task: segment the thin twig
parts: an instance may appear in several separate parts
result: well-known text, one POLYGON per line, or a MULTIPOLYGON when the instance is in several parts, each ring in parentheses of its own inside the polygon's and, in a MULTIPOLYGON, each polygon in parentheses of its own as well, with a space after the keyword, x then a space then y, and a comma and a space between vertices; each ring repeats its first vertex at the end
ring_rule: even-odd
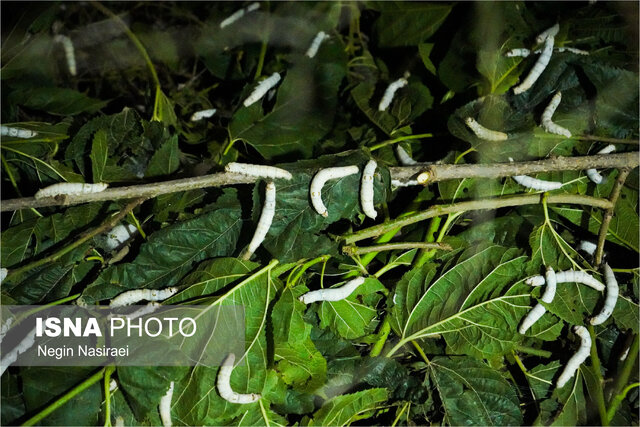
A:
POLYGON ((614 213, 615 206, 625 182, 630 172, 630 169, 621 169, 612 189, 608 200, 611 202, 611 207, 604 212, 602 221, 598 235, 598 240, 594 260, 596 266, 599 266, 602 261, 603 251, 609 226, 614 213))
POLYGON ((597 350, 596 340, 597 336, 592 325, 587 325, 588 330, 591 337, 590 355, 594 374, 596 377, 596 387, 593 393, 593 398, 596 403, 602 426, 607 426, 609 425, 606 414, 606 405, 605 405, 603 388, 604 380, 602 375, 600 366, 601 366, 597 350))
POLYGON ((350 246, 344 246, 342 249, 343 253, 347 255, 356 255, 382 251, 413 249, 417 248, 422 249, 431 249, 452 250, 451 246, 445 243, 431 242, 433 243, 423 242, 404 242, 400 243, 391 243, 364 247, 350 246))

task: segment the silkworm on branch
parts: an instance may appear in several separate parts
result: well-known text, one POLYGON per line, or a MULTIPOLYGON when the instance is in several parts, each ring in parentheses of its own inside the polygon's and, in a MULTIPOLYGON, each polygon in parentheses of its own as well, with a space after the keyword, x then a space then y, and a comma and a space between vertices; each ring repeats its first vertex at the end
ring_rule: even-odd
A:
POLYGON ((374 174, 377 167, 377 162, 374 160, 370 160, 366 165, 363 170, 361 181, 360 196, 361 205, 364 213, 370 218, 374 219, 378 216, 374 206, 374 174))
MULTIPOLYGON (((528 49, 524 48, 517 48, 509 50, 505 53, 505 57, 527 57, 532 54, 539 54, 543 51, 539 50, 536 50, 532 52, 528 49)), ((589 55, 588 51, 583 50, 570 47, 554 47, 553 51, 559 53, 568 52, 580 55, 589 55)))
MULTIPOLYGON (((532 189, 540 191, 550 191, 558 189, 563 186, 563 182, 547 181, 535 178, 525 175, 517 175, 512 177, 512 179, 522 186, 532 189)), ((509 158, 510 162, 514 162, 512 158, 509 158)))
POLYGON ((0 376, 5 372, 8 367, 16 361, 18 356, 26 351, 32 347, 35 342, 36 328, 33 328, 18 344, 18 345, 8 352, 4 353, 0 361, 0 376))
MULTIPOLYGON (((599 184, 603 182, 603 178, 601 174, 595 169, 586 169, 586 174, 589 179, 596 184, 599 184)), ((605 147, 596 153, 596 154, 600 155, 605 154, 609 154, 615 151, 616 147, 612 144, 610 144, 605 147)))
POLYGON ((246 251, 243 255, 242 259, 246 260, 250 259, 251 256, 263 242, 271 226, 275 214, 276 200, 276 185, 272 182, 268 182, 265 191, 265 200, 257 226, 251 241, 246 251))
POLYGON ((591 256, 593 256, 597 247, 598 246, 594 243, 589 241, 583 240, 579 243, 577 250, 578 250, 582 251, 591 256))
POLYGON ((235 12, 220 23, 220 27, 221 29, 225 27, 234 23, 240 19, 246 14, 259 9, 260 5, 259 2, 255 2, 246 7, 239 10, 235 12))
POLYGON ((513 93, 517 95, 526 91, 532 87, 544 70, 548 64, 552 55, 554 40, 554 36, 550 36, 545 39, 543 50, 530 72, 522 83, 514 88, 513 93))
POLYGON ((8 136, 25 139, 31 138, 36 136, 39 134, 36 132, 31 130, 13 127, 2 125, 0 125, 0 136, 8 136))
POLYGON ((393 82, 387 87, 378 107, 378 111, 385 111, 389 106, 393 100, 395 95, 396 91, 408 84, 408 80, 407 79, 408 75, 406 74, 405 76, 393 82))
MULTIPOLYGON (((525 334, 528 329, 536 322, 539 320, 546 311, 546 308, 540 303, 537 304, 528 314, 524 319, 519 329, 519 334, 525 334)), ((546 285, 545 290, 541 298, 541 302, 550 303, 553 301, 556 291, 556 276, 554 270, 550 267, 548 267, 546 273, 546 285)))
POLYGON ((396 153, 399 161, 401 165, 405 166, 409 166, 416 165, 419 163, 411 157, 403 147, 398 144, 397 146, 396 144, 396 153))
MULTIPOLYGON (((578 270, 565 270, 567 271, 556 272, 556 283, 580 283, 590 287, 598 291, 602 291, 606 288, 602 283, 584 271, 578 270)), ((545 282, 545 277, 537 275, 539 276, 533 276, 525 280, 525 283, 531 286, 542 286, 545 282)))
POLYGON ((558 388, 563 387, 575 374, 580 365, 586 360, 590 353, 591 343, 591 338, 587 329, 583 326, 573 326, 574 333, 580 337, 581 343, 577 352, 570 358, 561 374, 558 378, 556 384, 558 388))
POLYGON ((403 181, 396 179, 392 179, 390 184, 394 187, 405 187, 422 185, 416 180, 411 180, 403 181))
POLYGON ((549 38, 553 38, 558 34, 559 30, 559 23, 556 23, 555 25, 545 30, 536 37, 536 41, 538 44, 542 43, 548 39, 549 38))
POLYGON ((172 380, 167 392, 160 400, 158 407, 159 412, 163 427, 172 427, 171 410, 171 405, 172 397, 174 389, 174 383, 172 380))
POLYGON ((305 54, 307 57, 312 58, 316 55, 320 47, 324 40, 328 39, 330 36, 323 31, 321 31, 317 33, 317 34, 314 38, 311 44, 305 54))
POLYGON ((69 73, 71 76, 76 76, 77 72, 76 63, 75 52, 73 43, 69 37, 65 35, 56 35, 53 39, 53 41, 62 45, 64 50, 69 73))
POLYGON ((353 166, 336 167, 321 169, 313 178, 310 184, 310 198, 313 206, 317 213, 325 217, 328 217, 328 212, 322 200, 321 195, 322 189, 327 181, 333 179, 337 179, 356 174, 359 172, 358 166, 352 165, 353 166))
POLYGON ((345 299, 350 295, 361 285, 365 282, 365 277, 359 277, 348 281, 343 287, 323 289, 308 292, 300 296, 299 300, 305 304, 310 304, 319 301, 339 301, 345 299))
POLYGON ((197 111, 193 113, 190 119, 191 122, 199 121, 205 118, 209 118, 213 116, 216 113, 217 109, 207 109, 203 110, 197 111))
POLYGON ((227 355, 220 367, 216 383, 218 394, 225 400, 231 403, 242 404, 249 404, 258 401, 262 395, 253 393, 247 394, 241 394, 232 390, 230 383, 231 376, 234 366, 235 358, 235 354, 231 353, 227 355))
POLYGON ((225 167, 225 171, 263 178, 274 179, 284 179, 289 180, 293 177, 291 173, 283 169, 271 166, 230 162, 225 167))
POLYGON ((140 289, 123 292, 110 301, 109 307, 120 307, 134 304, 140 301, 162 301, 172 296, 177 293, 178 289, 177 287, 170 287, 162 290, 144 289, 140 289))
POLYGON ((243 104, 246 108, 259 100, 272 88, 277 85, 281 78, 279 73, 275 72, 269 77, 259 83, 248 97, 244 100, 243 104))
POLYGON ((93 184, 83 183, 57 183, 39 190, 34 196, 35 199, 40 199, 48 197, 53 197, 61 195, 75 195, 91 193, 96 193, 104 191, 108 187, 108 183, 97 183, 93 184))
POLYGON ((466 117, 465 121, 466 124, 478 138, 489 141, 503 141, 508 139, 508 135, 502 132, 489 129, 479 124, 476 120, 471 117, 466 117))
POLYGON ((132 224, 120 224, 115 227, 110 231, 106 234, 106 238, 104 242, 105 248, 108 250, 112 250, 118 248, 126 242, 137 233, 137 228, 132 224))
POLYGON ((593 325, 599 325, 605 322, 610 317, 614 310, 618 297, 619 289, 617 281, 613 272, 607 263, 604 263, 602 267, 606 286, 606 294, 605 301, 600 313, 590 319, 590 323, 593 325))
POLYGON ((541 125, 545 131, 550 133, 564 136, 570 138, 572 134, 569 130, 557 124, 552 121, 552 117, 560 102, 562 96, 559 90, 552 98, 550 102, 543 112, 541 119, 541 125))

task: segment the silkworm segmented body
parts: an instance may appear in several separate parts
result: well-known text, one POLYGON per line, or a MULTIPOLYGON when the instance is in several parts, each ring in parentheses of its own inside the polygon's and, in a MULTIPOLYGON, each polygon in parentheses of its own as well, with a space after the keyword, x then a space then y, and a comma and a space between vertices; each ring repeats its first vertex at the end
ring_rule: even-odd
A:
POLYGON ((48 197, 54 197, 60 195, 77 195, 82 194, 102 192, 108 187, 108 183, 97 183, 93 184, 85 183, 57 183, 59 184, 54 184, 39 190, 34 196, 37 199, 48 197))
MULTIPOLYGON (((603 179, 602 175, 595 169, 586 169, 586 174, 589 179, 596 184, 602 183, 603 179)), ((609 154, 615 151, 616 147, 612 144, 610 144, 605 147, 596 153, 596 154, 600 155, 605 154, 609 154)))
POLYGON ((604 263, 602 267, 606 285, 606 294, 605 301, 600 313, 590 319, 590 323, 593 325, 599 325, 605 322, 612 314, 617 301, 619 290, 618 283, 612 270, 607 263, 604 263))
POLYGON ((275 214, 276 200, 276 185, 272 182, 268 182, 265 191, 265 200, 257 226, 251 241, 242 259, 248 260, 255 251, 263 242, 271 226, 275 214))
POLYGON ((549 38, 553 38, 558 34, 559 30, 559 25, 557 22, 555 25, 547 29, 541 33, 536 37, 536 41, 537 43, 541 43, 548 39, 549 38))
POLYGON ((225 166, 225 171, 263 178, 278 179, 284 179, 289 180, 293 177, 291 173, 283 169, 271 166, 260 165, 231 162, 225 166))
MULTIPOLYGON (((539 320, 546 311, 546 309, 542 304, 538 303, 528 314, 523 321, 518 332, 521 334, 525 334, 526 332, 535 322, 539 320)), ((556 279, 554 270, 550 267, 546 270, 546 288, 541 298, 541 302, 550 303, 553 301, 556 291, 556 279)))
POLYGON ((110 301, 109 307, 119 307, 134 304, 142 300, 151 301, 162 301, 172 296, 178 292, 178 288, 174 287, 170 287, 162 290, 146 289, 140 289, 123 292, 110 301))
POLYGON ((580 347, 577 352, 573 355, 567 363, 563 371, 557 380, 556 384, 558 388, 563 387, 575 374, 580 365, 586 360, 589 355, 591 346, 591 338, 587 329, 583 326, 573 326, 574 333, 580 337, 581 341, 580 347))
POLYGON ((513 93, 517 95, 524 92, 532 87, 544 70, 548 64, 552 55, 554 40, 553 35, 546 38, 544 46, 540 56, 523 82, 514 88, 513 93))
POLYGON ((304 294, 298 299, 305 304, 310 304, 319 301, 339 301, 345 299, 359 287, 365 281, 364 277, 359 277, 351 280, 341 287, 316 290, 304 294))
POLYGON ((315 56, 324 40, 328 39, 330 36, 323 31, 321 31, 317 33, 317 34, 314 38, 310 46, 306 52, 305 55, 310 58, 316 57, 315 56))
MULTIPOLYGON (((538 49, 532 52, 528 49, 524 48, 516 48, 510 50, 505 53, 505 57, 527 57, 532 54, 540 54, 542 51, 538 49)), ((556 47, 552 50, 559 53, 568 52, 580 55, 589 55, 588 51, 570 47, 556 47)))
POLYGON ((571 138, 571 132, 567 129, 557 124, 552 121, 552 117, 560 102, 562 96, 559 90, 554 96, 544 111, 541 118, 541 124, 544 130, 550 133, 560 135, 566 136, 567 138, 571 138))
MULTIPOLYGON (((563 184, 562 182, 546 181, 535 178, 525 175, 511 176, 516 182, 525 187, 541 191, 549 191, 561 188, 563 184)), ((513 160, 510 156, 508 161, 513 162, 513 160)))
MULTIPOLYGON (((590 287, 598 291, 602 291, 606 288, 602 283, 584 271, 578 270, 565 270, 567 271, 556 272, 556 283, 580 283, 590 287)), ((531 286, 542 286, 545 282, 545 277, 537 275, 539 276, 533 276, 525 280, 525 283, 531 286)))
POLYGON ((71 40, 68 36, 64 35, 56 35, 52 41, 62 44, 64 50, 68 68, 70 74, 74 77, 77 73, 75 54, 74 46, 71 40))
POLYGON ((589 241, 583 240, 579 243, 579 245, 577 249, 582 251, 591 256, 593 256, 597 247, 598 246, 594 243, 589 241))
POLYGON ((193 113, 190 119, 190 121, 199 121, 205 118, 209 118, 213 116, 216 113, 217 109, 207 109, 203 110, 197 111, 193 113))
POLYGON ((174 389, 174 382, 172 381, 169 387, 167 392, 160 400, 158 407, 159 412, 163 427, 172 427, 171 410, 171 405, 172 397, 174 389))
POLYGON ((143 306, 139 309, 125 316, 130 320, 131 320, 148 315, 156 311, 161 305, 160 303, 151 301, 148 304, 143 306))
POLYGON ((465 120, 466 125, 469 127, 478 138, 489 141, 503 141, 508 139, 508 135, 505 133, 499 131, 491 130, 479 124, 476 120, 471 117, 467 117, 465 120))
POLYGON ((374 219, 378 216, 374 206, 374 174, 377 167, 377 162, 374 160, 370 160, 366 165, 363 170, 361 181, 360 198, 363 211, 367 217, 374 219))
POLYGON ((38 135, 38 133, 34 131, 26 129, 19 128, 6 126, 4 125, 0 125, 0 135, 4 136, 8 136, 26 139, 34 137, 38 135))
POLYGON ((0 328, 0 342, 2 341, 9 330, 14 320, 14 318, 13 317, 9 317, 2 325, 0 328))
POLYGON ((328 211, 322 200, 321 195, 322 188, 328 180, 341 178, 355 174, 359 172, 358 166, 352 165, 353 166, 336 167, 321 169, 313 178, 310 184, 310 196, 312 204, 317 213, 325 217, 328 217, 328 211))
POLYGON ((259 9, 260 5, 259 2, 255 2, 246 7, 239 10, 235 12, 220 23, 220 28, 223 28, 234 23, 240 19, 246 14, 259 9))
POLYGON ((398 145, 396 145, 396 153, 399 161, 401 165, 405 166, 409 166, 418 164, 418 162, 413 159, 402 146, 398 145))
POLYGON ((225 400, 231 403, 242 404, 248 404, 256 402, 261 398, 260 394, 251 393, 247 394, 240 394, 232 390, 230 383, 231 374, 234 367, 235 355, 231 352, 224 360, 220 367, 217 379, 217 390, 219 395, 225 400))
POLYGON ((0 377, 10 365, 16 361, 18 356, 26 351, 33 346, 35 341, 36 329, 34 328, 22 339, 18 345, 8 352, 2 355, 0 362, 0 377))
POLYGON ((123 244, 136 234, 137 228, 132 224, 120 224, 115 227, 110 231, 106 235, 105 245, 106 249, 111 250, 115 249, 123 244))
POLYGON ((505 55, 507 57, 528 57, 531 53, 530 49, 524 48, 515 48, 506 52, 505 55))
POLYGON ((396 179, 392 179, 391 181, 391 185, 395 187, 403 187, 416 186, 421 185, 417 180, 413 180, 403 181, 396 179))
POLYGON ((246 108, 259 100, 272 88, 277 85, 281 78, 279 73, 275 72, 269 77, 259 83, 258 84, 250 95, 244 100, 243 104, 246 108))
POLYGON ((393 82, 387 87, 378 107, 378 111, 384 111, 388 108, 392 101, 394 97, 396 91, 408 84, 408 80, 404 77, 393 82))

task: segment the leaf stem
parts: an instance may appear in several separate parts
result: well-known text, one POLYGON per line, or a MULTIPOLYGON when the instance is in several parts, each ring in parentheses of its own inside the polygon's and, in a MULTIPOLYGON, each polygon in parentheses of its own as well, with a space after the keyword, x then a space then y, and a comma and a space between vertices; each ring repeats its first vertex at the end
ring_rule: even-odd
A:
POLYGON ((377 144, 372 145, 369 149, 372 152, 389 145, 392 145, 404 141, 417 139, 424 138, 430 138, 434 136, 432 133, 425 133, 421 134, 402 136, 397 138, 386 140, 377 144))
POLYGON ((419 354, 428 366, 430 363, 430 362, 428 358, 422 349, 419 345, 415 340, 411 340, 412 345, 415 347, 419 354))
MULTIPOLYGON (((440 226, 442 219, 441 217, 433 217, 430 221, 425 234, 424 240, 428 243, 433 243, 436 239, 436 234, 440 226)), ((433 251, 421 250, 415 260, 413 266, 416 267, 420 267, 425 263, 432 257, 433 251)))
POLYGON ((110 385, 111 374, 115 371, 115 366, 106 366, 104 374, 104 382, 103 380, 104 385, 105 405, 105 422, 104 427, 111 427, 111 411, 110 402, 111 398, 110 385))
POLYGON ((261 76, 266 54, 268 44, 268 40, 266 38, 262 43, 259 58, 254 77, 254 81, 258 79, 261 76))
POLYGON ((527 346, 520 345, 516 345, 515 350, 524 353, 528 354, 545 358, 548 358, 552 356, 552 352, 527 346))
POLYGON ((368 356, 372 357, 376 357, 380 355, 383 349, 388 337, 391 330, 391 327, 388 315, 385 315, 378 333, 378 337, 376 341, 373 345, 368 356))
POLYGON ((630 347, 628 355, 614 383, 613 390, 613 394, 614 396, 610 403, 609 408, 606 413, 607 421, 610 421, 613 417, 617 408, 626 395, 626 392, 620 397, 626 389, 622 389, 628 381, 638 356, 639 344, 639 335, 635 334, 634 338, 630 347))
POLYGON ((292 279, 290 287, 296 286, 295 285, 305 271, 312 266, 318 263, 322 262, 326 262, 332 257, 329 255, 322 255, 306 262, 302 265, 300 269, 292 279))
POLYGON ((344 246, 342 249, 343 253, 347 255, 354 255, 365 254, 375 252, 397 250, 405 250, 418 248, 431 249, 450 250, 452 249, 450 245, 436 242, 402 242, 400 243, 390 243, 363 247, 353 246, 344 246))
POLYGON ((596 389, 594 393, 597 406, 602 426, 608 426, 607 413, 604 399, 603 384, 604 380, 601 371, 601 366, 597 350, 596 339, 596 335, 593 326, 589 324, 587 328, 591 337, 592 342, 590 352, 594 373, 596 376, 596 389))
POLYGON ((609 226, 614 213, 616 203, 626 180, 630 172, 629 168, 620 169, 619 174, 609 196, 609 200, 612 205, 604 212, 602 222, 598 234, 598 240, 594 258, 595 266, 599 266, 602 261, 604 245, 607 235, 609 226))
POLYGON ((609 422, 611 422, 620 403, 624 400, 628 393, 630 391, 634 388, 640 386, 640 382, 636 382, 631 384, 624 388, 622 392, 616 395, 612 400, 609 408, 607 411, 607 418, 609 422))

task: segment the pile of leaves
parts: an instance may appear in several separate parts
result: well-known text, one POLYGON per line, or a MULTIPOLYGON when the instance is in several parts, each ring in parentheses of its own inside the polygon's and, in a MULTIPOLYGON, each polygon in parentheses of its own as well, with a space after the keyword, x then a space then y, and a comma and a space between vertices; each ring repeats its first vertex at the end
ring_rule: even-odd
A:
MULTIPOLYGON (((584 206, 547 204, 471 213, 459 212, 391 230, 370 242, 446 242, 453 250, 396 250, 349 256, 342 253, 342 236, 438 204, 527 192, 511 179, 465 178, 427 187, 393 188, 388 167, 397 165, 393 145, 400 143, 418 162, 487 163, 585 155, 603 147, 596 137, 620 140, 618 151, 637 150, 638 133, 637 3, 500 3, 290 2, 260 3, 260 8, 221 30, 220 22, 244 5, 232 2, 158 3, 77 3, 3 4, 3 8, 2 73, 2 123, 38 132, 33 139, 2 137, 2 199, 31 196, 40 188, 58 182, 108 182, 113 188, 218 172, 230 161, 277 165, 292 171, 294 179, 278 187, 275 218, 265 241, 250 262, 237 258, 251 239, 263 203, 264 183, 192 190, 158 196, 136 207, 125 219, 141 231, 121 250, 107 251, 101 235, 70 247, 77 238, 126 206, 127 200, 27 209, 4 214, 0 264, 11 272, 2 285, 2 304, 52 304, 80 299, 87 304, 102 304, 127 289, 179 287, 180 292, 164 303, 244 305, 246 324, 244 364, 235 368, 230 382, 235 391, 261 393, 261 401, 247 405, 229 404, 216 393, 217 367, 116 367, 112 375, 119 384, 106 403, 102 381, 95 382, 40 421, 52 425, 109 425, 120 417, 126 425, 159 425, 158 402, 175 381, 171 414, 175 425, 424 425, 614 424, 638 425, 638 388, 624 387, 637 381, 637 354, 621 355, 638 336, 638 174, 634 170, 623 187, 606 238, 605 253, 620 282, 620 296, 610 321, 595 328, 594 353, 565 387, 556 390, 555 380, 580 341, 570 330, 601 308, 603 294, 575 283, 561 284, 545 315, 523 336, 517 326, 540 296, 540 289, 524 285, 524 279, 545 269, 584 269, 603 281, 590 256, 575 251, 581 239, 594 241, 604 217, 601 210, 584 206), (330 216, 318 216, 309 203, 309 181, 318 168, 365 163, 374 157, 380 165, 374 186, 378 220, 366 219, 358 203, 358 175, 330 182, 322 192, 330 216), (587 50, 591 54, 557 53, 531 90, 515 97, 510 90, 531 68, 536 58, 508 58, 503 54, 514 47, 534 47, 536 35, 559 21, 556 44, 587 50), (366 282, 345 300, 304 305, 297 299, 306 291, 338 284, 357 275, 367 276, 366 282), (540 113, 557 90, 564 94, 553 121, 590 138, 551 136, 538 127, 540 113), (259 80, 276 72, 284 77, 274 92, 247 108, 241 104, 259 80), (503 143, 481 141, 463 124, 467 115, 511 137, 503 143), (399 91, 387 112, 376 108, 386 86, 409 71, 409 84, 399 91), (78 75, 70 76, 62 46, 53 42, 54 34, 66 34, 74 43, 78 75), (319 30, 330 35, 313 59, 303 55, 319 30), (188 120, 195 111, 216 108, 213 118, 196 122, 188 120), (624 397, 610 420, 601 413, 625 390, 624 397)), ((99 368, 11 367, 1 376, 2 424, 22 423, 92 376, 99 368)), ((569 183, 556 192, 608 198, 619 171, 606 170, 604 183, 596 186, 580 171, 541 173, 536 177, 569 183)))

